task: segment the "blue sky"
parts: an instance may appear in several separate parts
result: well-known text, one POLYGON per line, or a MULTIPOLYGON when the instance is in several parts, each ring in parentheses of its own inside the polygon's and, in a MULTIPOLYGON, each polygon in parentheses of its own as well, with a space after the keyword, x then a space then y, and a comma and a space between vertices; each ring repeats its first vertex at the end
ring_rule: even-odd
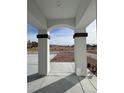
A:
MULTIPOLYGON (((65 45, 73 45, 74 44, 74 40, 73 37, 74 31, 68 28, 59 27, 61 28, 56 28, 51 31, 50 34, 51 39, 50 40, 50 44, 65 45)), ((87 44, 96 44, 97 43, 96 40, 96 20, 94 20, 88 27, 87 25, 86 31, 88 34, 87 40, 87 44)), ((32 25, 28 24, 27 27, 27 39, 33 41, 38 41, 36 37, 37 33, 38 35, 38 30, 34 27, 32 25)))
POLYGON ((27 40, 34 41, 38 41, 36 37, 36 36, 38 33, 38 32, 37 28, 33 27, 32 25, 28 24, 27 27, 27 40))
POLYGON ((73 37, 74 31, 68 28, 57 28, 53 29, 50 33, 50 38, 51 36, 50 43, 52 44, 65 45, 73 45, 74 43, 73 37))
POLYGON ((86 31, 88 34, 87 40, 87 44, 97 44, 97 39, 96 26, 96 21, 95 19, 92 23, 87 26, 86 31))

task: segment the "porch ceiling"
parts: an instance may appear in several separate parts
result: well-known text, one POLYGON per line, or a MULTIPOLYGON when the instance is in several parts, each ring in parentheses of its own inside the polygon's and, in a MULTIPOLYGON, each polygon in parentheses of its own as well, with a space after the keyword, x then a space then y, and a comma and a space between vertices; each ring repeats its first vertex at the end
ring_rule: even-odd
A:
POLYGON ((47 29, 52 26, 55 25, 61 24, 65 24, 78 28, 84 28, 96 18, 96 0, 28 0, 27 15, 27 19, 28 23, 33 25, 40 29, 47 29))
MULTIPOLYGON (((72 18, 76 17, 76 14, 79 7, 79 5, 82 0, 41 0, 36 0, 36 2, 38 6, 43 13, 47 19, 63 19, 72 18)), ((82 3, 82 6, 87 6, 86 3, 82 3)), ((84 1, 90 1, 88 0, 83 0, 84 1)))

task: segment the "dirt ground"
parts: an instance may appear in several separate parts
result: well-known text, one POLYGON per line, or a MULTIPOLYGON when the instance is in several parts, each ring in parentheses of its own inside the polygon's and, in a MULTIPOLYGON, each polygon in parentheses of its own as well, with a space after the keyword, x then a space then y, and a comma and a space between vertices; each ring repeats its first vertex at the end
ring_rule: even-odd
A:
POLYGON ((54 57, 51 61, 52 62, 74 62, 74 53, 72 52, 59 52, 61 53, 57 54, 58 55, 54 57))

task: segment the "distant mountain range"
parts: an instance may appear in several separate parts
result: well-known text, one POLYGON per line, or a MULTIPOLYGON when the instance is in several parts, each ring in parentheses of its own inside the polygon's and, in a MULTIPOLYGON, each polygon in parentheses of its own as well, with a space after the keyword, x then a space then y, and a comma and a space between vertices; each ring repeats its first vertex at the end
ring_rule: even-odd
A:
MULTIPOLYGON (((50 45, 50 47, 74 47, 74 45, 50 45)), ((87 44, 87 47, 97 47, 97 45, 95 44, 87 44)))

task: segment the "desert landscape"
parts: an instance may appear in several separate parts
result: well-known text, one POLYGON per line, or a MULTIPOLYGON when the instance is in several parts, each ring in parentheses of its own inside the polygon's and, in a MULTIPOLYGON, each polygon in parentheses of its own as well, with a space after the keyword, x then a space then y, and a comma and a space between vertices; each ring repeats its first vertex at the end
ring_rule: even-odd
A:
MULTIPOLYGON (((54 58, 49 61, 51 62, 74 62, 74 45, 70 46, 66 46, 56 45, 50 45, 50 53, 54 53, 53 52, 57 53, 57 54, 54 58)), ((97 58, 94 58, 88 55, 87 56, 87 67, 91 72, 97 76, 97 58)), ((87 45, 87 52, 88 54, 92 54, 96 55, 97 53, 97 45, 87 45)), ((27 49, 27 53, 30 54, 38 53, 38 47, 36 46, 34 47, 28 47, 27 49)))

